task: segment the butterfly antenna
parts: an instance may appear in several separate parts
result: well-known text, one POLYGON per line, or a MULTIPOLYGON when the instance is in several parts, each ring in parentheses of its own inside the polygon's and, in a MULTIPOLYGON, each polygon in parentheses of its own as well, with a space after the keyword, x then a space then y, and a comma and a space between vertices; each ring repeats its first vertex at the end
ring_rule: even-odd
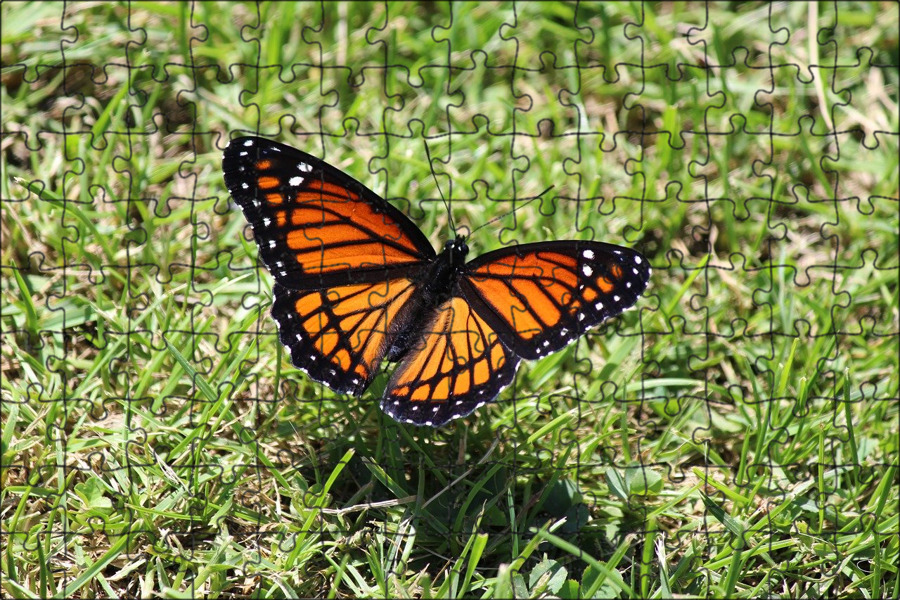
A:
POLYGON ((425 147, 430 169, 438 190, 440 194, 446 210, 447 212, 449 225, 454 235, 456 234, 456 228, 454 223, 450 206, 443 194, 432 165, 432 160, 427 142, 427 140, 424 140, 425 147))
POLYGON ((470 232, 469 236, 473 235, 475 232, 504 218, 539 199, 556 186, 550 186, 539 194, 525 201, 517 207, 515 207, 503 214, 493 218, 482 224, 470 232))

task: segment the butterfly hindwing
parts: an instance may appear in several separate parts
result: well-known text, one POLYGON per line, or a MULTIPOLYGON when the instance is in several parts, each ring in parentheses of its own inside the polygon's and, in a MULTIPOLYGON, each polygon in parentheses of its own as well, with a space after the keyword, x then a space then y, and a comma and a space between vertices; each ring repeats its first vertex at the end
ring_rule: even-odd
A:
POLYGON ((439 426, 453 419, 467 415, 496 396, 498 392, 512 381, 519 360, 503 343, 489 324, 475 312, 463 298, 454 296, 440 306, 418 340, 410 349, 394 372, 385 390, 381 405, 385 412, 396 420, 422 425, 439 426))
POLYGON ((273 315, 279 326, 279 338, 289 351, 293 364, 306 372, 313 379, 324 383, 338 391, 359 395, 368 387, 386 353, 393 327, 403 319, 403 310, 416 291, 414 283, 408 279, 395 279, 383 282, 340 286, 323 290, 293 290, 276 283, 274 289, 273 315))
POLYGON ((510 349, 522 358, 535 359, 561 349, 589 329, 633 306, 646 287, 650 274, 649 264, 641 254, 628 248, 598 242, 573 240, 544 242, 509 247, 483 255, 467 264, 466 275, 459 280, 462 293, 510 349))
POLYGON ((223 165, 226 185, 252 227, 262 259, 278 283, 292 289, 316 289, 337 285, 389 279, 391 270, 402 272, 410 266, 432 259, 435 255, 433 248, 419 229, 401 212, 356 180, 321 160, 291 147, 258 137, 235 138, 225 151, 223 165))

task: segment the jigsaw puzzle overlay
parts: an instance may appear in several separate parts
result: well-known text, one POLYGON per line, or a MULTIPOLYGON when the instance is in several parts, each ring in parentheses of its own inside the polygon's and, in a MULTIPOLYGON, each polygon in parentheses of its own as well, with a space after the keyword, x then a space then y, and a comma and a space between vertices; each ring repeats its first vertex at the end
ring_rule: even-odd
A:
MULTIPOLYGON (((899 302, 898 4, 488 3, 388 3, 2 4, 2 135, 0 139, 2 454, 0 469, 1 590, 9 596, 397 596, 442 597, 897 596, 899 302), (278 281, 224 180, 222 158, 230 139, 257 136, 292 146, 339 169, 405 214, 436 252, 462 234, 472 259, 523 244, 561 240, 613 244, 640 253, 653 271, 633 309, 602 322, 553 354, 490 373, 510 382, 493 401, 437 429, 398 423, 378 408, 397 363, 377 364, 359 396, 334 391, 293 366, 271 313, 278 281)), ((453 328, 474 354, 513 343, 507 338, 453 328)), ((394 292, 377 288, 362 307, 376 307, 394 292)), ((595 268, 580 245, 578 269, 587 278, 595 268)))

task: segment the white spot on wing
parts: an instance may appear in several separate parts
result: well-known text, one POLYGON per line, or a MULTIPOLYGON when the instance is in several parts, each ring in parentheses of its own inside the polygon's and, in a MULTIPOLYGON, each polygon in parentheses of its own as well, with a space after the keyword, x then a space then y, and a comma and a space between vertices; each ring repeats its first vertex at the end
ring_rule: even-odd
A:
POLYGON ((245 141, 243 145, 246 147, 250 147, 253 146, 253 140, 251 139, 249 139, 245 141))
POLYGON ((312 169, 311 165, 302 162, 297 165, 298 169, 302 172, 310 172, 312 169))
POLYGON ((641 264, 642 262, 642 260, 640 256, 635 256, 635 263, 637 264, 641 264))
POLYGON ((583 265, 582 267, 582 271, 585 277, 589 277, 592 275, 593 271, 591 267, 587 265, 583 265))
POLYGON ((290 186, 296 187, 300 186, 303 182, 304 178, 299 176, 295 176, 295 177, 290 178, 288 182, 290 186))
POLYGON ((589 249, 583 252, 582 256, 587 259, 590 260, 594 259, 595 255, 593 251, 589 249))

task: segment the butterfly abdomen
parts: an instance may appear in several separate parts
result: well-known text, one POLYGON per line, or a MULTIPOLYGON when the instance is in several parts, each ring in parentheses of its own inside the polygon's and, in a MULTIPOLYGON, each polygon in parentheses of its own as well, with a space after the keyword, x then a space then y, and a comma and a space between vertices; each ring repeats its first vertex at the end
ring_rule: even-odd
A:
POLYGON ((423 270, 421 278, 417 283, 418 292, 410 305, 405 310, 405 314, 397 320, 397 329, 391 337, 392 341, 386 355, 387 360, 395 362, 399 360, 409 351, 412 341, 423 337, 423 332, 433 319, 437 309, 453 296, 460 276, 463 272, 468 248, 461 237, 446 243, 444 250, 434 258, 428 268, 423 270))

